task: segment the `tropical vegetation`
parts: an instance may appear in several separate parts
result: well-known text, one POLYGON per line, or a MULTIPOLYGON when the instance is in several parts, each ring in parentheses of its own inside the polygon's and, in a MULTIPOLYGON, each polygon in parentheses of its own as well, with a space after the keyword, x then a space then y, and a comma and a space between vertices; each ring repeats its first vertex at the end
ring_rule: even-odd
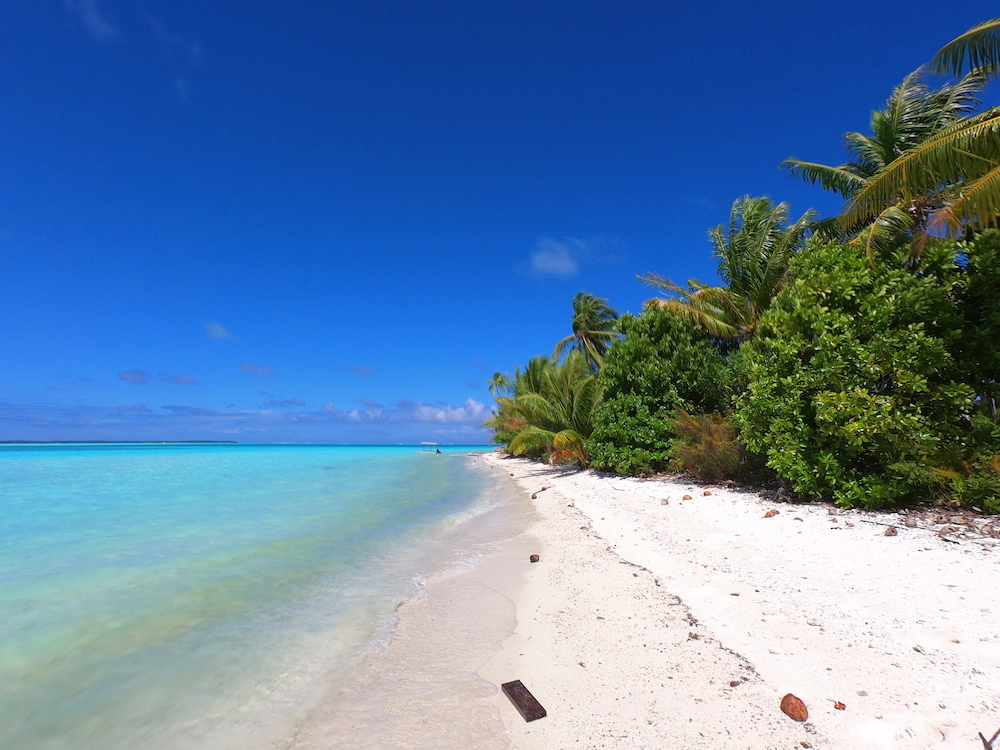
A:
POLYGON ((754 335, 761 316, 775 295, 786 282, 788 265, 810 230, 815 214, 810 209, 792 224, 788 223, 790 205, 786 203, 774 204, 769 198, 744 196, 733 203, 728 225, 721 225, 709 231, 714 257, 718 258, 718 273, 725 284, 715 287, 692 278, 684 288, 652 272, 639 278, 662 290, 676 293, 678 297, 653 299, 652 303, 702 327, 715 337, 738 343, 748 340, 754 335))
POLYGON ((1000 513, 1000 237, 1000 107, 981 107, 984 86, 1000 72, 1000 18, 979 24, 943 47, 930 63, 905 78, 869 120, 870 133, 846 134, 847 161, 837 166, 788 158, 782 165, 794 175, 843 196, 839 215, 821 218, 810 210, 793 220, 789 204, 746 195, 733 202, 728 222, 708 232, 720 284, 691 280, 683 286, 653 272, 639 277, 665 294, 647 302, 640 314, 619 316, 606 300, 581 291, 573 300, 570 333, 556 344, 553 355, 536 357, 510 376, 497 372, 489 383, 498 405, 488 426, 507 452, 632 475, 681 470, 702 480, 777 481, 791 492, 867 509, 936 502, 1000 513), (943 74, 953 78, 934 88, 928 76, 943 74))
POLYGON ((619 325, 624 338, 612 348, 598 378, 605 396, 594 414, 594 427, 590 442, 590 454, 594 467, 623 474, 644 474, 668 469, 675 436, 673 420, 677 409, 701 413, 722 409, 726 394, 724 387, 726 361, 703 329, 669 311, 650 304, 639 316, 624 315, 619 325))

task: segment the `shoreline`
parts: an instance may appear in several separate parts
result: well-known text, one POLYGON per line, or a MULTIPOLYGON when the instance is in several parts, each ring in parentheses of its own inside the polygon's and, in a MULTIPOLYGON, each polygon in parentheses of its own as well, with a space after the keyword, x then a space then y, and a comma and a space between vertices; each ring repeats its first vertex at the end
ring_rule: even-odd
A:
POLYGON ((547 709, 549 716, 527 725, 502 693, 492 696, 514 748, 608 747, 759 748, 975 748, 1000 725, 1000 549, 990 540, 948 543, 928 529, 905 527, 902 517, 764 500, 756 493, 697 485, 681 480, 637 480, 555 468, 487 453, 483 459, 529 494, 547 486, 532 502, 538 518, 526 531, 535 539, 541 563, 525 567, 527 580, 516 596, 517 630, 478 673, 494 684, 520 678, 547 709), (807 723, 794 722, 779 711, 780 698, 791 691, 810 709, 807 723), (887 538, 875 520, 896 525, 899 534, 887 538))
POLYGON ((472 469, 483 473, 488 485, 468 510, 454 517, 435 545, 440 548, 418 594, 396 604, 394 624, 386 642, 368 649, 307 706, 303 706, 294 733, 278 746, 284 750, 382 750, 386 748, 473 748, 485 750, 503 750, 509 746, 500 716, 491 699, 499 689, 476 671, 497 652, 517 627, 515 601, 524 582, 524 565, 534 542, 526 530, 532 526, 535 513, 528 498, 497 476, 493 468, 484 464, 478 454, 468 454, 472 469))

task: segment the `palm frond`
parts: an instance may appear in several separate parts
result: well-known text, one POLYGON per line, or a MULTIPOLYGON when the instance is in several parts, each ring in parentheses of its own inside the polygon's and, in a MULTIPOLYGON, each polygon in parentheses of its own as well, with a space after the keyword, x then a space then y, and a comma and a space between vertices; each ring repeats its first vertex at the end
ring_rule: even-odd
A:
POLYGON ((739 334, 739 328, 723 319, 720 311, 710 311, 703 308, 697 308, 676 299, 655 298, 647 301, 647 304, 651 304, 675 314, 679 317, 704 328, 711 336, 722 339, 735 339, 739 334))
POLYGON ((551 450, 556 433, 533 426, 529 426, 520 432, 509 444, 510 451, 515 455, 521 455, 528 452, 545 452, 551 450))
POLYGON ((981 104, 979 96, 989 79, 985 72, 979 69, 974 69, 957 82, 943 87, 931 95, 929 104, 932 112, 931 133, 935 133, 944 128, 952 125, 964 118, 971 116, 981 104))
POLYGON ((981 69, 992 74, 996 73, 1000 64, 1000 17, 982 22, 974 26, 947 44, 937 52, 930 64, 931 72, 938 74, 951 74, 957 77, 965 69, 973 70, 981 69))
POLYGON ((820 184, 823 189, 837 193, 845 197, 849 197, 864 187, 867 180, 844 165, 836 167, 790 158, 781 163, 780 167, 786 169, 794 176, 799 177, 813 184, 820 184))
POLYGON ((963 225, 970 225, 980 228, 992 227, 997 225, 1000 214, 1000 164, 977 179, 957 186, 953 197, 946 206, 936 213, 931 224, 944 226, 952 236, 958 234, 963 225))
POLYGON ((890 206, 883 211, 870 226, 865 229, 851 242, 862 246, 870 259, 882 254, 893 247, 914 225, 913 217, 898 206, 890 206))

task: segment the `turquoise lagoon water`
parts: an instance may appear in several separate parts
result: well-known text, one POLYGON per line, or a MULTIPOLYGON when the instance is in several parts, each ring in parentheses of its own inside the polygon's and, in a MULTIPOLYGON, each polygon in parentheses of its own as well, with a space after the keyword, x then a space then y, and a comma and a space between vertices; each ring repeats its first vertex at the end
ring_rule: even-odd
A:
POLYGON ((490 476, 452 448, 439 456, 404 447, 189 445, 35 445, 0 447, 0 748, 35 750, 146 748, 257 748, 287 746, 289 733, 311 699, 329 688, 338 671, 388 636, 394 605, 419 593, 421 577, 447 557, 434 546, 446 528, 474 515, 490 494, 490 476))

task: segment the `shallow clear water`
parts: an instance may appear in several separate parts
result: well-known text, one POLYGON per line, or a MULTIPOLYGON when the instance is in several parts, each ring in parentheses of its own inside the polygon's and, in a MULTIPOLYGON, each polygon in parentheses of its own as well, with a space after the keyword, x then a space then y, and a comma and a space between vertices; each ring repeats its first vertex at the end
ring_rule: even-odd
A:
POLYGON ((266 748, 283 738, 312 696, 328 688, 331 676, 385 635, 394 604, 415 594, 438 532, 482 503, 489 480, 458 455, 429 455, 407 447, 105 445, 99 446, 0 446, 0 748, 266 748))

